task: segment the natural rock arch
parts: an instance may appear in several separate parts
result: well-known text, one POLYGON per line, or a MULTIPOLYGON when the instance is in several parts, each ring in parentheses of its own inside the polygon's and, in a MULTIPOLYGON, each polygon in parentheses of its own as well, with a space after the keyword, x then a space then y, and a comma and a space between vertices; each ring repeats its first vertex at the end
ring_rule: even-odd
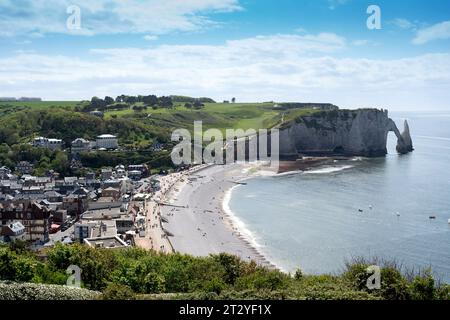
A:
POLYGON ((397 138, 397 144, 396 149, 399 154, 405 154, 410 152, 414 150, 413 148, 411 135, 410 134, 409 124, 408 124, 407 120, 405 120, 404 125, 404 130, 401 134, 395 123, 391 118, 389 122, 389 127, 387 128, 386 137, 389 132, 394 132, 397 138))

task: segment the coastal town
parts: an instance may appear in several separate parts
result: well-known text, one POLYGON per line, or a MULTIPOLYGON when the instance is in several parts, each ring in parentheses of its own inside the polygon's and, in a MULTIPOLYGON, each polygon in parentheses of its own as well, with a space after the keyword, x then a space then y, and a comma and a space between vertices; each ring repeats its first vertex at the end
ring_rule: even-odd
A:
MULTIPOLYGON (((0 168, 0 242, 6 243, 23 242, 32 249, 37 250, 53 246, 58 242, 68 245, 78 243, 93 247, 112 248, 121 248, 138 245, 144 248, 167 253, 174 252, 163 225, 165 220, 160 211, 160 206, 164 205, 165 195, 184 173, 180 174, 163 171, 152 175, 149 167, 145 164, 120 165, 89 171, 83 176, 59 177, 59 173, 51 170, 44 176, 33 176, 33 162, 19 161, 14 170, 4 166, 0 168)), ((64 151, 72 153, 72 159, 76 158, 76 153, 94 149, 112 152, 119 148, 117 137, 111 134, 104 134, 97 137, 95 141, 89 141, 81 138, 74 140, 70 148, 64 151)), ((29 143, 38 148, 47 148, 51 150, 64 150, 63 140, 38 137, 29 143)), ((193 169, 182 167, 179 171, 188 172, 193 169)))

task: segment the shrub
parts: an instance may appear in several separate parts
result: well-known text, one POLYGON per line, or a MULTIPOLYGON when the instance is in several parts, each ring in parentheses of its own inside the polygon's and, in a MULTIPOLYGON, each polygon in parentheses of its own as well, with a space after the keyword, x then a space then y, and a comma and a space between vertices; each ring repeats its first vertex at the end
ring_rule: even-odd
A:
POLYGON ((205 291, 209 293, 215 293, 218 295, 220 295, 222 291, 226 288, 226 284, 220 279, 216 278, 213 279, 208 281, 205 285, 205 291))
MULTIPOLYGON (((408 290, 408 282, 398 269, 394 267, 384 267, 381 271, 381 289, 379 292, 381 296, 385 299, 390 300, 406 300, 410 298, 408 290)), ((377 293, 379 291, 375 290, 377 293)))
POLYGON ((164 292, 165 288, 165 279, 161 276, 155 272, 151 272, 146 275, 144 279, 143 286, 146 293, 160 293, 164 292))
POLYGON ((213 259, 219 263, 221 265, 222 265, 225 271, 224 279, 225 283, 232 285, 234 284, 237 278, 241 275, 240 260, 238 257, 229 254, 223 253, 220 254, 215 256, 213 256, 213 259))
POLYGON ((296 279, 297 281, 302 279, 303 278, 303 274, 301 270, 299 269, 298 268, 295 272, 294 277, 295 281, 296 279))
POLYGON ((410 286, 411 290, 411 298, 415 300, 430 300, 434 299, 435 295, 435 282, 432 274, 430 269, 423 271, 423 274, 416 276, 410 286))
POLYGON ((101 296, 101 299, 106 300, 135 300, 136 296, 132 289, 126 285, 114 283, 110 283, 103 292, 101 296))
POLYGON ((0 282, 0 300, 93 300, 99 297, 99 292, 65 286, 27 283, 0 282))

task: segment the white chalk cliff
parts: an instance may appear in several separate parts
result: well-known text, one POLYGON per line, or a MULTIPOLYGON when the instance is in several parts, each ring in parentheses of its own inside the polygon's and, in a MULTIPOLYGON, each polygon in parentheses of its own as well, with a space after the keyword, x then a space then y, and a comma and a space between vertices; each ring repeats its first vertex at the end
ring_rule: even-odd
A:
POLYGON ((413 151, 413 147, 408 124, 406 120, 403 134, 399 131, 394 121, 388 117, 388 110, 368 109, 360 109, 358 110, 342 110, 322 111, 309 115, 299 117, 292 121, 284 123, 279 126, 280 132, 280 157, 285 158, 294 158, 306 154, 322 155, 327 154, 336 154, 371 157, 383 156, 387 154, 387 137, 389 132, 394 132, 398 139, 397 150, 401 155, 413 151))

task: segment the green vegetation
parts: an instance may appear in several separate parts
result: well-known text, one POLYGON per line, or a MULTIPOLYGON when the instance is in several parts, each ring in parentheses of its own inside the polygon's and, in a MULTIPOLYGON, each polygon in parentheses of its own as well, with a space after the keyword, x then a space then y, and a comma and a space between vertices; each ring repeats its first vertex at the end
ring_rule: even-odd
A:
POLYGON ((56 285, 49 285, 29 283, 0 282, 0 300, 47 300, 51 301, 58 300, 92 300, 100 298, 100 293, 84 289, 72 288, 72 287, 56 285))
POLYGON ((348 265, 343 274, 338 276, 326 275, 312 276, 303 274, 299 271, 292 275, 258 266, 253 262, 245 262, 236 257, 226 254, 213 255, 208 257, 195 257, 178 254, 163 255, 137 248, 113 250, 92 248, 80 245, 66 246, 58 243, 54 248, 48 249, 39 255, 26 251, 21 246, 11 247, 0 247, 0 280, 41 284, 65 284, 66 279, 65 272, 68 265, 78 265, 82 270, 82 287, 95 292, 102 292, 102 299, 331 299, 335 300, 350 299, 450 299, 450 285, 437 285, 430 272, 426 271, 413 277, 409 280, 392 264, 386 264, 382 269, 382 290, 370 290, 366 288, 365 283, 369 275, 366 271, 368 263, 360 260, 348 265))
POLYGON ((28 145, 33 138, 39 136, 62 139, 66 147, 70 147, 72 141, 77 138, 94 140, 97 135, 108 133, 117 135, 121 149, 116 152, 92 152, 81 154, 79 158, 83 166, 91 168, 121 164, 145 163, 154 168, 167 168, 172 167, 168 151, 150 152, 152 144, 157 141, 167 145, 166 150, 171 149, 170 136, 174 129, 184 128, 193 131, 194 121, 203 121, 203 130, 217 128, 225 135, 227 129, 260 129, 273 127, 316 112, 317 105, 303 104, 286 104, 276 105, 272 102, 262 103, 215 103, 211 98, 196 98, 180 96, 158 97, 154 95, 140 96, 130 96, 122 95, 115 98, 109 97, 102 98, 94 97, 89 101, 69 102, 0 102, 0 164, 14 169, 16 162, 24 160, 32 162, 35 166, 35 175, 43 175, 49 170, 57 171, 64 176, 78 173, 70 166, 71 160, 70 154, 45 150, 38 150, 28 145), (103 115, 93 115, 90 111, 101 111, 103 115))

